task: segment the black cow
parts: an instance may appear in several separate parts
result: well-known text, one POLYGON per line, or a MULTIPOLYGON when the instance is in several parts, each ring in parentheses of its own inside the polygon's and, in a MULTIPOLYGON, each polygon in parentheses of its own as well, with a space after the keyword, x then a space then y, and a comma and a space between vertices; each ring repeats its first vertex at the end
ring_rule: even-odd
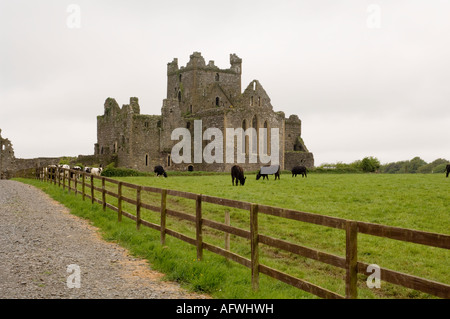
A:
POLYGON ((159 165, 154 167, 154 174, 155 172, 157 176, 161 176, 161 175, 167 178, 167 174, 162 166, 159 165))
POLYGON ((260 168, 260 170, 257 175, 255 180, 259 180, 262 176, 263 177, 263 181, 266 177, 268 180, 268 175, 270 175, 274 174, 275 176, 275 181, 277 178, 280 179, 280 165, 271 165, 273 166, 268 165, 260 168))
POLYGON ((241 166, 235 165, 234 165, 231 170, 232 184, 238 186, 238 180, 240 183, 240 185, 244 186, 246 178, 245 176, 244 178, 244 171, 241 166), (234 184, 234 182, 236 179, 236 184, 234 184))
POLYGON ((447 164, 446 169, 446 177, 448 177, 450 173, 450 164, 447 164))
POLYGON ((292 177, 297 176, 297 174, 301 174, 303 178, 304 177, 307 177, 307 170, 305 166, 296 166, 294 167, 293 167, 291 171, 292 171, 292 177))

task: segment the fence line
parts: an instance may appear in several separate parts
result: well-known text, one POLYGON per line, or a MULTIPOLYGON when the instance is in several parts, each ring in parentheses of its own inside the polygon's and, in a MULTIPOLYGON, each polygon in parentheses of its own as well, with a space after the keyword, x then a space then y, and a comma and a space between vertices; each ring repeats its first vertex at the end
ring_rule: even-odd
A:
MULTIPOLYGON (((78 193, 77 184, 78 176, 82 177, 82 199, 87 198, 102 205, 103 210, 109 208, 118 213, 118 222, 122 221, 123 216, 135 221, 138 231, 142 225, 160 231, 161 245, 165 244, 166 234, 196 246, 198 260, 202 259, 204 249, 236 262, 250 269, 253 290, 259 290, 259 274, 261 273, 323 298, 357 298, 357 273, 365 274, 368 264, 357 260, 358 233, 381 237, 446 249, 450 249, 450 235, 432 233, 402 228, 369 223, 298 211, 199 194, 137 185, 69 169, 57 168, 37 168, 34 177, 61 187, 66 188, 66 180, 68 190, 78 193), (269 215, 344 230, 346 235, 346 251, 345 258, 260 234, 258 230, 258 216, 261 214, 269 215), (263 244, 337 267, 345 270, 345 297, 336 293, 262 264, 259 259, 259 244, 263 244), (250 221, 250 231, 229 225, 229 219, 222 223, 202 218, 202 202, 249 211, 250 221), (250 240, 251 255, 250 259, 203 241, 203 227, 209 227, 223 232, 227 235, 235 235, 250 240), (195 239, 167 228, 166 223, 167 215, 195 223, 195 239), (173 210, 167 208, 167 195, 195 200, 195 215, 173 210), (161 194, 161 203, 159 207, 142 202, 142 192, 161 194), (141 218, 141 207, 160 214, 160 225, 152 223, 141 218), (123 186, 136 190, 136 199, 128 198, 123 195, 123 186), (123 210, 123 201, 136 207, 135 215, 123 210), (105 182, 117 184, 117 193, 106 189, 105 182), (117 207, 107 202, 106 195, 117 198, 118 202, 117 207), (101 181, 102 188, 94 186, 94 178, 101 181), (95 191, 101 193, 101 199, 95 197, 95 191), (90 188, 90 194, 86 194, 86 188, 90 188), (90 183, 85 182, 86 178, 90 178, 90 183), (71 180, 75 185, 71 187, 71 180)), ((450 298, 450 285, 387 269, 381 268, 381 280, 394 284, 424 292, 442 298, 450 298)))

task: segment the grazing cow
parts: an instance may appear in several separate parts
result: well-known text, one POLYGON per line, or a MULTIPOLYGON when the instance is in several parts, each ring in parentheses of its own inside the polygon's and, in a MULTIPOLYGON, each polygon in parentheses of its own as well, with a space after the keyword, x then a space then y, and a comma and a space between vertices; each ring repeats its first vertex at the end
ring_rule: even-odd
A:
POLYGON ((232 184, 238 186, 238 181, 240 184, 240 185, 244 186, 246 178, 245 176, 244 178, 244 171, 241 166, 235 165, 234 165, 231 170, 232 184), (236 180, 236 184, 234 184, 235 180, 236 180))
POLYGON ((447 164, 446 169, 446 177, 448 177, 450 173, 450 164, 447 164))
POLYGON ((280 179, 280 165, 268 165, 260 168, 260 170, 257 175, 255 180, 259 180, 262 176, 263 177, 263 181, 266 177, 268 180, 268 175, 270 175, 274 174, 275 176, 275 181, 277 178, 280 179))
POLYGON ((292 170, 292 177, 297 176, 297 174, 301 174, 303 178, 304 177, 307 177, 307 170, 305 166, 294 166, 292 170))
POLYGON ((91 174, 97 176, 101 176, 101 175, 103 168, 101 167, 99 168, 91 168, 90 170, 91 174))
POLYGON ((154 174, 155 172, 157 177, 162 175, 163 176, 167 178, 167 174, 162 166, 159 165, 154 167, 154 174))
MULTIPOLYGON (((74 177, 75 176, 78 180, 79 175, 78 173, 70 172, 70 178, 73 179, 74 177)), ((75 166, 71 169, 77 171, 82 171, 82 168, 79 166, 75 166)))

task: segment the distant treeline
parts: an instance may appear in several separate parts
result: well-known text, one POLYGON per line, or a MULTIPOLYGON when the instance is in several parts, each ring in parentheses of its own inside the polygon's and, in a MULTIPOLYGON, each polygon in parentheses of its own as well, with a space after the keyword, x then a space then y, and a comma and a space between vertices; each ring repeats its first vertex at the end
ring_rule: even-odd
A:
POLYGON ((392 174, 411 173, 445 173, 446 169, 446 165, 450 163, 447 159, 439 158, 430 163, 428 163, 419 157, 414 157, 413 159, 409 160, 380 164, 380 161, 375 157, 365 157, 364 159, 355 161, 349 164, 340 162, 333 164, 323 164, 312 170, 319 173, 324 172, 347 173, 359 173, 372 172, 392 174))

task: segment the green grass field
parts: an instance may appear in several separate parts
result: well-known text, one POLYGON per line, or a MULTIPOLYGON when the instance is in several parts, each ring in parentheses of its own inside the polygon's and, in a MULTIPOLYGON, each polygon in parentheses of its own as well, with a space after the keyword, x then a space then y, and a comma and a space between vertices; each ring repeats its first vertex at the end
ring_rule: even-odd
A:
MULTIPOLYGON (((171 176, 167 178, 145 177, 122 177, 117 179, 130 183, 210 195, 355 220, 439 233, 450 234, 450 180, 441 175, 421 174, 387 175, 381 174, 311 174, 306 178, 293 178, 288 174, 281 175, 281 180, 256 180, 253 175, 248 175, 245 186, 231 186, 231 176, 221 174, 204 176, 171 176)), ((134 254, 148 259, 158 269, 167 274, 167 279, 180 281, 190 289, 210 293, 213 297, 226 298, 315 298, 313 296, 260 274, 260 291, 254 293, 251 289, 249 269, 205 251, 204 261, 196 261, 195 247, 168 236, 167 245, 162 247, 159 242, 159 232, 143 227, 137 232, 133 221, 125 219, 122 223, 117 223, 117 214, 109 210, 110 214, 105 214, 97 203, 94 207, 87 201, 42 182, 26 180, 42 188, 71 209, 72 213, 91 220, 96 226, 101 228, 106 239, 118 242, 131 250, 134 254)), ((401 242, 394 240, 358 234, 358 260, 371 264, 440 282, 450 284, 449 266, 450 254, 448 250, 401 242)), ((345 231, 259 214, 259 233, 278 238, 340 256, 345 256, 345 231)), ((260 262, 345 296, 345 270, 261 245, 260 262)), ((381 289, 368 289, 365 282, 366 277, 361 275, 358 282, 358 297, 363 298, 431 298, 429 295, 383 282, 381 289)), ((203 217, 223 223, 225 210, 230 211, 232 226, 249 229, 249 215, 247 211, 203 203, 203 217)), ((195 214, 195 201, 168 196, 168 208, 195 214)), ((167 227, 195 238, 195 226, 191 223, 168 217, 167 227)), ((248 241, 231 235, 231 251, 248 258, 250 257, 250 246, 248 241)), ((204 241, 224 247, 224 234, 217 231, 209 230, 204 232, 204 241)), ((160 194, 143 194, 143 202, 159 205, 160 194)), ((142 210, 142 218, 159 224, 158 213, 142 210)), ((134 198, 135 190, 124 191, 125 196, 134 198)), ((134 213, 134 207, 124 203, 124 210, 134 213)), ((107 183, 107 189, 116 190, 116 185, 107 183)), ((115 205, 118 201, 110 197, 107 201, 115 205)))

